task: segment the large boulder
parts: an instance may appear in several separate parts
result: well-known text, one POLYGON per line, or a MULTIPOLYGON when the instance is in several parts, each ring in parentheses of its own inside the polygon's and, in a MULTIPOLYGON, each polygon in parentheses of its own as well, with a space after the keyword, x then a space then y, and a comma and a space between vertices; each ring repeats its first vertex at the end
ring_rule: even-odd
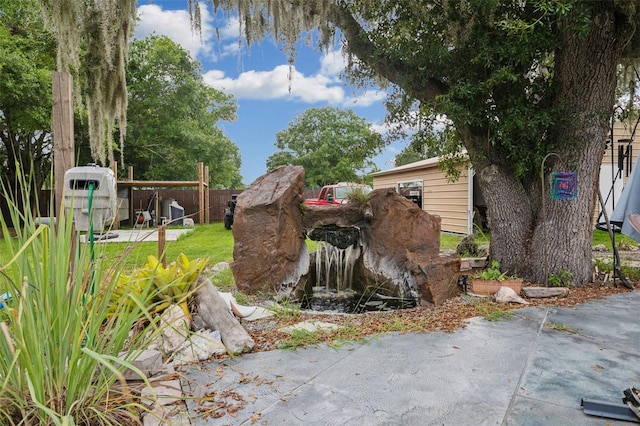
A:
POLYGON ((256 180, 238 196, 234 216, 233 233, 235 242, 234 247, 234 261, 231 266, 238 289, 248 293, 264 292, 271 293, 295 287, 308 272, 309 266, 309 258, 305 243, 305 233, 302 226, 302 218, 301 205, 304 193, 304 168, 297 166, 281 166, 256 180))
POLYGON ((438 304, 458 294, 457 279, 460 262, 458 256, 440 255, 440 234, 441 218, 424 211, 414 203, 390 188, 372 192, 366 205, 363 210, 369 212, 362 225, 361 240, 363 248, 363 268, 359 279, 366 284, 365 291, 375 291, 384 295, 402 298, 412 298, 426 302, 438 304))

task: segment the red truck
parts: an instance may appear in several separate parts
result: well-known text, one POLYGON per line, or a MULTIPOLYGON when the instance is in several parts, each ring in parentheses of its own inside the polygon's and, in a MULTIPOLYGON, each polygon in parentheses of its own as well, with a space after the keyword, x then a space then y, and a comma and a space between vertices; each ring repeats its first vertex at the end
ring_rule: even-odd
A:
POLYGON ((361 189, 363 192, 368 193, 372 191, 371 187, 367 185, 353 183, 341 182, 337 184, 324 186, 321 191, 317 199, 306 199, 304 204, 311 206, 317 206, 336 205, 343 204, 348 202, 347 198, 349 194, 356 189, 361 189))

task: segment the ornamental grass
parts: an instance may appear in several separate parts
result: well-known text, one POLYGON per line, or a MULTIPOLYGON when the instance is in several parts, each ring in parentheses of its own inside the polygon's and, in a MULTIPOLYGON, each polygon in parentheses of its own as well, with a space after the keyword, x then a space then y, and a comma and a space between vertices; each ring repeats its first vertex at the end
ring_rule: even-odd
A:
POLYGON ((138 350, 145 347, 145 337, 150 328, 155 328, 154 320, 149 313, 149 306, 153 306, 153 286, 144 285, 149 291, 127 295, 129 303, 123 303, 114 310, 110 303, 120 272, 121 260, 103 262, 102 245, 82 243, 72 224, 72 215, 60 212, 55 225, 39 224, 30 212, 39 210, 29 202, 31 180, 21 173, 19 187, 24 189, 15 197, 23 201, 17 202, 4 185, 1 192, 9 207, 9 214, 0 217, 3 239, 0 243, 5 245, 0 263, 0 355, 0 425, 139 425, 140 413, 145 409, 124 378, 125 368, 131 368, 145 380, 144 375, 130 364, 138 350))

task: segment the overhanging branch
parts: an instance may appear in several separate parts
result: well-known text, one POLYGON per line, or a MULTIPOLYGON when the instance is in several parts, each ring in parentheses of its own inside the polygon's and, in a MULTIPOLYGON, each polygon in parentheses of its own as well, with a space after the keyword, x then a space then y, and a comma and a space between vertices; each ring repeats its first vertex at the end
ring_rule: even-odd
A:
POLYGON ((328 18, 341 30, 347 42, 347 50, 382 76, 400 87, 415 98, 423 102, 435 100, 436 96, 446 94, 449 87, 440 80, 433 78, 424 79, 414 70, 408 68, 406 64, 398 60, 393 60, 386 56, 381 56, 378 52, 374 43, 369 40, 367 33, 353 16, 346 6, 333 4, 328 18))

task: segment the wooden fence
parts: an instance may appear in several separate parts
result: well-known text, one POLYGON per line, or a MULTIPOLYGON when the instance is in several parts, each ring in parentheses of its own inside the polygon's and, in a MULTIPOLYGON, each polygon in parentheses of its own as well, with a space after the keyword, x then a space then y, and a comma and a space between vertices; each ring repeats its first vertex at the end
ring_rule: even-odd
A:
MULTIPOLYGON (((133 190, 133 206, 134 210, 148 210, 152 197, 156 192, 160 201, 171 199, 175 200, 179 205, 183 207, 185 216, 193 218, 194 222, 198 223, 198 188, 191 188, 187 189, 133 190)), ((226 203, 230 200, 232 195, 239 195, 244 190, 240 189, 227 189, 223 190, 209 190, 209 217, 211 222, 223 222, 226 203)), ((42 190, 39 195, 40 216, 49 216, 50 195, 50 191, 42 190)), ((315 190, 305 190, 303 198, 316 198, 319 192, 319 188, 315 190)), ((153 209, 153 202, 150 207, 153 209)), ((124 221, 122 224, 127 225, 124 221)))

